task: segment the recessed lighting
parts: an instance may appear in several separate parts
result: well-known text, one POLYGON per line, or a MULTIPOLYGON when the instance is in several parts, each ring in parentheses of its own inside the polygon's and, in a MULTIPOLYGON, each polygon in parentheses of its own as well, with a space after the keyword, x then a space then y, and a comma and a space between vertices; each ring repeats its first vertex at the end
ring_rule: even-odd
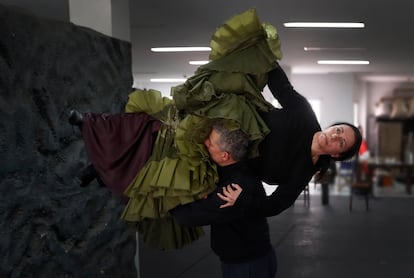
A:
POLYGON ((301 27, 308 28, 363 28, 365 27, 364 23, 357 23, 331 22, 288 22, 283 24, 285 25, 283 26, 290 28, 297 28, 301 27))
POLYGON ((192 65, 204 65, 209 63, 209 61, 189 61, 189 64, 192 65))
POLYGON ((357 60, 321 60, 317 61, 318 64, 322 64, 337 65, 368 65, 369 63, 369 61, 357 60))
POLYGON ((152 50, 150 51, 157 52, 192 52, 207 51, 211 51, 211 48, 209 47, 155 47, 150 49, 152 50))
POLYGON ((181 83, 186 81, 188 79, 184 78, 152 78, 151 77, 150 82, 159 83, 181 83))

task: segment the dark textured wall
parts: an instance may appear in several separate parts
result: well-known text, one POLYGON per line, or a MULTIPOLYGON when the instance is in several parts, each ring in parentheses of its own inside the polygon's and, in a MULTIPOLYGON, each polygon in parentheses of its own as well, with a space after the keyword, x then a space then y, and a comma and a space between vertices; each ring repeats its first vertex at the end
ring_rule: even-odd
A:
POLYGON ((137 277, 133 261, 135 252, 135 232, 119 219, 123 204, 95 182, 86 188, 81 188, 74 183, 73 177, 88 161, 79 131, 67 123, 67 111, 71 107, 84 111, 116 113, 121 111, 132 85, 130 44, 69 23, 37 18, 0 5, 0 255, 0 277, 137 277))

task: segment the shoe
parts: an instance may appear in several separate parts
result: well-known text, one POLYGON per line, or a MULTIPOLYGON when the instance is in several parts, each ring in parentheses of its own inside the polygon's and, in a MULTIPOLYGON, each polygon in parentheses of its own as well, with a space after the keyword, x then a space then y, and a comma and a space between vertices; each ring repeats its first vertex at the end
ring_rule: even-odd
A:
POLYGON ((79 111, 75 110, 70 110, 69 112, 69 116, 68 120, 71 125, 81 126, 83 122, 83 116, 79 111))
POLYGON ((98 177, 98 174, 92 164, 89 164, 79 172, 79 173, 75 178, 75 183, 76 183, 81 187, 85 187, 89 185, 94 179, 98 177))

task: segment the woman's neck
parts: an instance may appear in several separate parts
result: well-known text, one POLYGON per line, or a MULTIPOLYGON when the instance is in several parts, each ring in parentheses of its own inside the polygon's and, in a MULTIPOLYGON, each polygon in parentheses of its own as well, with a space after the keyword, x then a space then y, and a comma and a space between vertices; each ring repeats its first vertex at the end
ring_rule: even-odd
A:
POLYGON ((321 132, 316 132, 318 133, 315 133, 312 140, 311 149, 311 156, 313 164, 316 164, 318 160, 320 155, 322 155, 321 151, 320 150, 318 139, 320 135, 321 132))

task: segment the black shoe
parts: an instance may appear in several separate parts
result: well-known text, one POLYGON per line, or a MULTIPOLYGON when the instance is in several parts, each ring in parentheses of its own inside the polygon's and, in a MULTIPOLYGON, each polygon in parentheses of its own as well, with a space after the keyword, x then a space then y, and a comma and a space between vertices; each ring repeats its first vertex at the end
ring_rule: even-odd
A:
POLYGON ((79 184, 80 187, 85 187, 89 185, 94 179, 98 177, 98 174, 92 164, 89 164, 79 172, 75 179, 77 184, 79 184))
POLYGON ((68 120, 71 125, 75 125, 80 127, 82 125, 83 121, 83 116, 79 111, 75 110, 70 110, 69 113, 69 118, 68 120))

